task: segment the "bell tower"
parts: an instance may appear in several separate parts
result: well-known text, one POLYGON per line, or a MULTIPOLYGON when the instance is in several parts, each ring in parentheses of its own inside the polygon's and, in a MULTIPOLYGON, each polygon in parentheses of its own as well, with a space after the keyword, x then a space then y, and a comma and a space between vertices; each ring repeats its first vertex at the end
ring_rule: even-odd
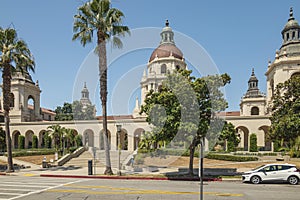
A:
MULTIPOLYGON (((26 69, 23 72, 17 71, 12 75, 11 86, 11 93, 10 114, 10 118, 11 122, 21 122, 38 121, 42 120, 40 109, 40 95, 41 91, 39 87, 38 81, 34 83, 30 75, 26 69)), ((1 105, 3 109, 3 96, 1 96, 1 105)))

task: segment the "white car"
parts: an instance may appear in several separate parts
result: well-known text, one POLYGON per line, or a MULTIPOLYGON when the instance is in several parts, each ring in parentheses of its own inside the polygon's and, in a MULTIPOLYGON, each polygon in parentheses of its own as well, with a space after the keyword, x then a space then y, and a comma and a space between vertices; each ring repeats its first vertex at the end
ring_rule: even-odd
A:
POLYGON ((250 171, 245 172, 242 174, 242 178, 243 182, 250 182, 254 184, 258 184, 262 182, 273 182, 282 181, 287 182, 293 185, 297 185, 299 183, 300 179, 300 170, 296 168, 296 166, 292 164, 280 164, 276 163, 278 164, 267 164, 254 169, 250 171))

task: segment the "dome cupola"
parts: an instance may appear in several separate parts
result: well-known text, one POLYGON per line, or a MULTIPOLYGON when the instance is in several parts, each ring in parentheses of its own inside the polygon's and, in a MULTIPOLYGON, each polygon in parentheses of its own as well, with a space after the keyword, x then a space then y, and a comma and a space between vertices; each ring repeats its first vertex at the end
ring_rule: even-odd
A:
POLYGON ((170 26, 169 28, 169 22, 170 21, 166 20, 165 26, 162 31, 160 35, 161 35, 161 39, 160 44, 152 53, 150 57, 149 62, 153 61, 156 58, 163 58, 172 56, 178 59, 182 60, 183 58, 183 54, 180 49, 177 48, 174 41, 174 34, 171 28, 170 26))
POLYGON ((293 15, 293 8, 290 8, 290 16, 288 20, 288 21, 284 27, 284 28, 281 33, 282 35, 283 41, 283 45, 281 46, 286 46, 287 44, 292 43, 299 42, 300 36, 300 27, 298 23, 295 19, 293 15))

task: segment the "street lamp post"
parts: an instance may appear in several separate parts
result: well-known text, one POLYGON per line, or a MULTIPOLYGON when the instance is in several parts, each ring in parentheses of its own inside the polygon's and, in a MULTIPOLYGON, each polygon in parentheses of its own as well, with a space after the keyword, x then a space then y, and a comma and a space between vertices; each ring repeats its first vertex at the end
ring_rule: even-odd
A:
POLYGON ((203 200, 203 159, 204 155, 203 157, 204 141, 205 143, 204 139, 205 141, 204 137, 202 138, 200 138, 200 142, 199 155, 199 170, 200 186, 200 200, 203 200))
POLYGON ((120 177, 121 173, 121 165, 120 161, 121 149, 121 140, 120 138, 121 134, 121 130, 122 126, 119 124, 115 125, 117 126, 117 130, 118 144, 118 171, 117 173, 120 177))

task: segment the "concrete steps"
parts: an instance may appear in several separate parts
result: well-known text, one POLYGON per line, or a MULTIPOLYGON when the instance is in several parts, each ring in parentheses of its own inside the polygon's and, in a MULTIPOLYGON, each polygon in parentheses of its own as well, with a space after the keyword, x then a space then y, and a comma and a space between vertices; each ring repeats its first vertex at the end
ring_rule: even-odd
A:
MULTIPOLYGON (((72 166, 87 167, 88 165, 88 160, 93 160, 93 154, 91 150, 87 151, 86 151, 76 158, 74 158, 67 162, 64 166, 69 166, 74 165, 72 166)), ((103 150, 97 150, 96 153, 96 166, 99 167, 104 167, 105 165, 105 151, 103 150)), ((112 168, 118 168, 118 158, 119 152, 116 150, 111 150, 110 152, 111 164, 112 168)), ((120 162, 123 163, 126 159, 129 155, 130 156, 132 152, 123 150, 121 152, 120 158, 120 162)))

